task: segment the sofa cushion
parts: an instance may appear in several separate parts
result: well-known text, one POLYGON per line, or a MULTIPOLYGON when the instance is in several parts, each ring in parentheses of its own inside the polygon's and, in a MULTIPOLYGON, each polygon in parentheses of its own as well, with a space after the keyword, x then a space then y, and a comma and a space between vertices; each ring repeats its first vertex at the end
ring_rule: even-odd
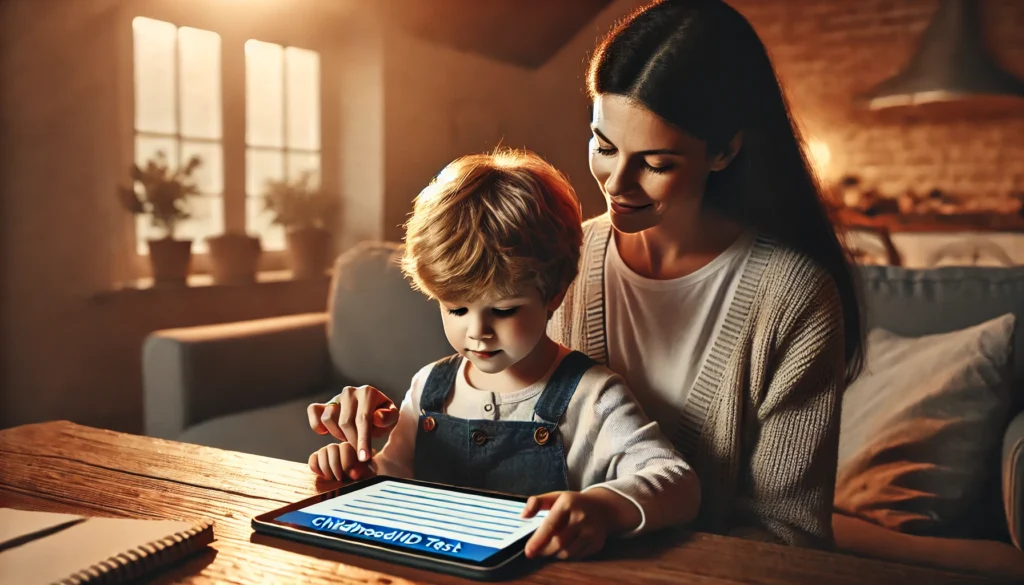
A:
POLYGON ((963 330, 914 338, 902 337, 878 328, 868 336, 866 372, 849 387, 844 395, 835 504, 837 510, 904 533, 968 537, 981 502, 983 490, 996 479, 1002 436, 1010 416, 1012 400, 1010 362, 1015 316, 1009 314, 963 330))
POLYGON ((338 258, 329 301, 328 345, 332 361, 344 384, 375 386, 397 403, 404 398, 413 376, 422 367, 454 352, 444 334, 437 304, 412 288, 401 272, 398 263, 402 248, 400 244, 388 242, 363 242, 338 258))
MULTIPOLYGON (((859 271, 863 280, 868 329, 881 328, 901 336, 911 337, 955 331, 981 323, 1007 313, 1013 313, 1017 316, 1016 339, 1024 340, 1024 266, 1000 268, 984 267, 949 267, 929 269, 911 269, 889 266, 862 266, 859 271)), ((1015 377, 1018 381, 1024 381, 1024 341, 1016 344, 1014 361, 1015 377)))

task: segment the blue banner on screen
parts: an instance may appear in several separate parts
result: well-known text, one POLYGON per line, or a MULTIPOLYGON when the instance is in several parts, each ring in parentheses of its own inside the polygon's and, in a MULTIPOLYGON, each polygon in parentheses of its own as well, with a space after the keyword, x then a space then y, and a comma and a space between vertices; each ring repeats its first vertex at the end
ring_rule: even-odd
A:
POLYGON ((483 561, 536 529, 547 514, 542 512, 538 517, 524 520, 520 517, 524 504, 520 502, 455 492, 430 487, 386 481, 277 517, 279 521, 313 529, 326 534, 342 534, 370 542, 386 543, 418 551, 428 551, 467 560, 483 561))

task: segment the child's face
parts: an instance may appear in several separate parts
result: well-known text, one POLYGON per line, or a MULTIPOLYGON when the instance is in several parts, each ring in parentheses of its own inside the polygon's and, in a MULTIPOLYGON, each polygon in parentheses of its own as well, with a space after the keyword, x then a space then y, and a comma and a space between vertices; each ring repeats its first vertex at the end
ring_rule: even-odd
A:
POLYGON ((498 295, 489 293, 474 301, 440 300, 440 306, 443 324, 448 341, 457 352, 468 359, 480 371, 490 374, 501 372, 528 356, 536 348, 546 332, 549 308, 537 288, 530 288, 515 298, 503 298, 498 295))

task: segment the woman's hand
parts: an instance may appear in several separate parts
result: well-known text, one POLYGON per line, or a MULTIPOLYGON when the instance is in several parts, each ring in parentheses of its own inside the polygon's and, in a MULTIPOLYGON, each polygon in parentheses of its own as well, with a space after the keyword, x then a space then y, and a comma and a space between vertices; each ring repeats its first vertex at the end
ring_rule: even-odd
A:
POLYGON ((530 497, 523 511, 522 518, 533 518, 540 510, 549 510, 548 516, 526 544, 525 553, 528 558, 555 556, 559 559, 581 559, 599 552, 609 536, 630 530, 639 525, 641 521, 640 511, 633 503, 615 492, 605 489, 593 489, 585 492, 561 491, 530 497))
POLYGON ((347 386, 336 396, 326 403, 313 403, 306 408, 311 429, 319 434, 330 434, 340 441, 348 443, 350 447, 355 446, 358 461, 365 462, 371 459, 370 438, 387 434, 397 422, 399 411, 395 404, 379 390, 371 386, 363 386, 357 387, 347 386))
POLYGON ((328 445, 311 454, 308 461, 311 471, 325 480, 345 481, 350 480, 356 481, 373 477, 376 472, 366 463, 357 460, 355 448, 349 443, 343 442, 328 445))

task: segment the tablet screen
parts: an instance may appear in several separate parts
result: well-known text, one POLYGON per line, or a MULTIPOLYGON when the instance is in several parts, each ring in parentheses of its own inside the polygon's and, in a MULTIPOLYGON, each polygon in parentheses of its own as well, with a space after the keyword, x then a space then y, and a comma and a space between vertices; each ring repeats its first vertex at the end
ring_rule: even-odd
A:
POLYGON ((342 535, 360 540, 479 562, 485 561, 535 530, 546 516, 546 511, 531 519, 520 518, 525 502, 488 495, 463 493, 429 486, 384 479, 297 510, 278 515, 275 520, 326 534, 342 535))

